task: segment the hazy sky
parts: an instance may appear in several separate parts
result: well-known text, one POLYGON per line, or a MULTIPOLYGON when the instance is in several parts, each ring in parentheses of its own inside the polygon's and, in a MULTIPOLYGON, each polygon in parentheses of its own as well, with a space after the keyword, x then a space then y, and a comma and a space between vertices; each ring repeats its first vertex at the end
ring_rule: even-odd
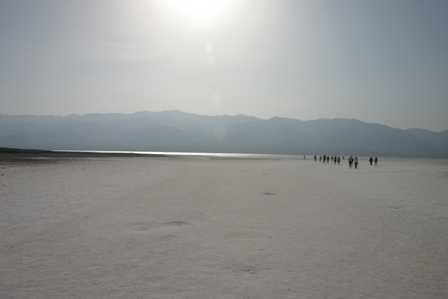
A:
MULTIPOLYGON (((235 0, 223 11, 198 12, 187 15, 175 5, 165 5, 162 0, 51 0, 0 0, 0 113, 17 114, 60 114, 102 112, 133 112, 143 110, 180 110, 203 114, 247 114, 263 117, 282 116, 306 119, 344 117, 383 123, 401 128, 418 127, 440 130, 448 129, 448 0, 235 0), (207 22, 198 22, 213 14, 220 14, 207 22)), ((219 5, 220 0, 208 0, 219 5)))

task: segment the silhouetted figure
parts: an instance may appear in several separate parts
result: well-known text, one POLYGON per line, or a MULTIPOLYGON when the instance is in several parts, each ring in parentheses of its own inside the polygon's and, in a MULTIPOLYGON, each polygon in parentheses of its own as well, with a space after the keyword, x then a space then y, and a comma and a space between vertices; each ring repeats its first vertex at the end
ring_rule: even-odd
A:
POLYGON ((348 159, 349 167, 352 168, 353 162, 353 157, 351 156, 350 155, 348 159))
POLYGON ((373 159, 371 156, 369 159, 370 166, 374 165, 373 164, 373 159))
POLYGON ((378 163, 378 157, 375 157, 374 162, 375 165, 379 164, 378 163))
POLYGON ((340 165, 341 161, 341 157, 339 157, 341 156, 337 157, 337 164, 340 165))
POLYGON ((354 164, 356 170, 358 167, 358 157, 355 157, 354 160, 354 164))
POLYGON ((319 162, 322 162, 322 156, 319 156, 319 162))
POLYGON ((317 157, 318 156, 314 155, 314 161, 317 162, 317 157))

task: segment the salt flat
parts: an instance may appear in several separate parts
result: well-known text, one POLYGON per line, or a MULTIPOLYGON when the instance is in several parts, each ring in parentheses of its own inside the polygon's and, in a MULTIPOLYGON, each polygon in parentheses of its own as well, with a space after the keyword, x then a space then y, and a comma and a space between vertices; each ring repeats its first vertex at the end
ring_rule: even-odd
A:
POLYGON ((382 159, 377 167, 370 167, 362 160, 359 170, 301 160, 271 160, 111 157, 96 158, 42 159, 23 161, 0 160, 0 298, 392 298, 448 298, 448 162, 444 160, 382 159))

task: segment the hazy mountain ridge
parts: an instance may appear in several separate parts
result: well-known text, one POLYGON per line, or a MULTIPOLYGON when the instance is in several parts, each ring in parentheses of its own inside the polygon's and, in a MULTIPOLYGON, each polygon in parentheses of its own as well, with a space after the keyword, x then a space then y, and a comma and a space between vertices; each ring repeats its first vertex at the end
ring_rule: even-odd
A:
POLYGON ((57 116, 42 116, 26 115, 22 116, 0 115, 0 147, 82 150, 137 150, 160 151, 235 152, 273 153, 285 154, 320 153, 338 153, 347 154, 448 157, 448 131, 437 132, 421 129, 399 129, 375 123, 367 123, 353 119, 321 119, 306 121, 296 119, 276 117, 265 119, 242 115, 232 116, 208 116, 172 111, 163 112, 140 112, 129 114, 96 114, 57 116))

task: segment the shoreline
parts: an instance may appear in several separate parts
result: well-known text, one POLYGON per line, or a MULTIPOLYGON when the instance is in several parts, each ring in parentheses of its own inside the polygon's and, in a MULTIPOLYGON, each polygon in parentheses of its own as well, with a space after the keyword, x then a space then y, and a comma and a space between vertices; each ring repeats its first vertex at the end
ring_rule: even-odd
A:
MULTIPOLYGON (((283 154, 261 153, 205 152, 182 152, 160 151, 141 151, 101 150, 50 150, 38 149, 16 148, 0 147, 0 160, 10 157, 17 158, 30 158, 38 156, 52 158, 74 158, 109 157, 137 157, 160 158, 199 158, 222 159, 239 159, 272 160, 286 159, 297 160, 308 160, 312 161, 314 154, 305 154, 306 158, 304 159, 304 154, 283 154)), ((447 160, 448 156, 433 157, 429 156, 384 155, 377 154, 373 154, 370 156, 376 156, 381 157, 381 160, 397 159, 436 160, 447 160)), ((361 155, 357 155, 360 160, 368 159, 370 155, 361 155)), ((356 156, 356 154, 338 154, 346 157, 350 155, 356 156)), ((316 154, 318 156, 326 153, 316 154)))

